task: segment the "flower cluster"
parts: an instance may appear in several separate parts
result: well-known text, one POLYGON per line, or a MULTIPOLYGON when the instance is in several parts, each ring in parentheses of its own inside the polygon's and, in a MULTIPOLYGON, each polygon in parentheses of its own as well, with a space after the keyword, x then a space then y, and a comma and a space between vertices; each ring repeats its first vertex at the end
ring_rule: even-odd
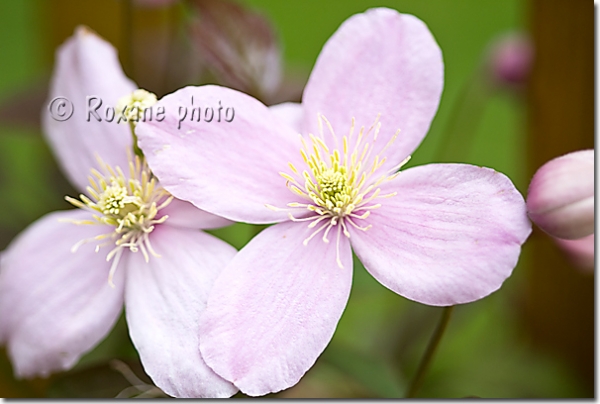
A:
POLYGON ((167 394, 179 397, 227 397, 239 390, 250 395, 263 395, 293 386, 315 362, 330 341, 349 298, 353 267, 352 250, 377 281, 403 297, 428 305, 447 306, 475 301, 497 290, 515 267, 523 244, 531 232, 523 198, 506 176, 492 169, 462 164, 436 164, 403 168, 428 131, 437 110, 443 87, 443 64, 441 51, 426 25, 416 17, 380 7, 349 18, 324 46, 304 91, 301 104, 285 103, 269 107, 242 92, 213 85, 183 88, 159 100, 136 87, 122 72, 112 47, 83 27, 58 52, 50 97, 65 96, 74 101, 94 93, 125 111, 162 106, 167 113, 164 120, 118 125, 86 121, 82 115, 60 123, 44 116, 44 131, 64 171, 82 195, 66 199, 79 209, 53 213, 39 220, 17 237, 0 258, 0 342, 5 343, 18 376, 31 377, 69 368, 106 336, 124 308, 130 335, 148 375, 167 394), (210 125, 185 120, 178 128, 176 110, 191 97, 208 106, 220 101, 236 108, 235 121, 210 125), (229 225, 233 221, 272 225, 256 236, 238 252, 221 240, 199 230, 229 225))

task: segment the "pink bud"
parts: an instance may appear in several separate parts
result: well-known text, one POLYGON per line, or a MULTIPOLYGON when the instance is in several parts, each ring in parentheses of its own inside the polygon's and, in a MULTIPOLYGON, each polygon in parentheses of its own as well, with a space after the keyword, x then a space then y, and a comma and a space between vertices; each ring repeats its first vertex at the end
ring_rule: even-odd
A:
POLYGON ((191 42, 201 54, 210 70, 216 75, 220 83, 263 99, 272 95, 280 85, 282 73, 282 63, 280 49, 275 31, 267 18, 248 7, 229 0, 195 0, 191 2, 193 15, 191 22, 191 42))
POLYGON ((594 267, 594 240, 595 242, 594 234, 576 240, 571 240, 555 239, 556 243, 565 251, 574 265, 584 270, 593 271, 594 267))
POLYGON ((495 81, 501 84, 519 86, 525 83, 530 72, 533 59, 533 46, 528 36, 524 33, 512 32, 503 35, 494 41, 491 46, 489 60, 489 68, 495 81))
POLYGON ((540 228, 552 236, 563 239, 578 239, 592 234, 594 230, 594 150, 583 150, 565 155, 554 159, 546 163, 537 171, 532 180, 529 187, 527 202, 527 208, 529 216, 540 228))

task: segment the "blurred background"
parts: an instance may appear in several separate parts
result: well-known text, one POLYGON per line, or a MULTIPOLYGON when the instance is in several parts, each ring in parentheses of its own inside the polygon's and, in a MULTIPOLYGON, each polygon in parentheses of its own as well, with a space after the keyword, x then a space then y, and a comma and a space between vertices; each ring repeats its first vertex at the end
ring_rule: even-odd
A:
MULTIPOLYGON (((118 48, 125 73, 141 86, 161 96, 186 85, 217 83, 246 91, 268 104, 300 100, 304 84, 323 44, 347 17, 375 6, 384 6, 418 16, 427 24, 440 45, 445 60, 445 85, 440 107, 427 138, 413 155, 409 166, 446 161, 464 162, 493 168, 508 175, 524 196, 534 171, 550 159, 575 150, 594 147, 594 7, 585 0, 431 0, 377 1, 365 0, 327 1, 307 0, 300 2, 268 0, 211 1, 119 0, 8 0, 0 2, 0 49, 2 53, 0 87, 0 250, 33 221, 51 211, 70 208, 63 195, 78 195, 60 171, 41 132, 39 117, 45 101, 56 48, 81 24, 87 25, 118 48)), ((535 227, 515 271, 499 291, 480 301, 457 307, 417 397, 449 397, 539 398, 594 397, 594 269, 575 266, 545 233, 535 227)), ((330 345, 300 383, 274 397, 403 397, 443 310, 408 301, 378 284, 356 260, 351 298, 330 345)), ((148 384, 128 335, 125 321, 121 319, 109 337, 70 371, 35 380, 15 380, 5 351, 0 348, 0 397, 115 397, 136 382, 131 372, 148 384)), ((240 249, 258 230, 255 226, 238 224, 212 232, 240 249)))

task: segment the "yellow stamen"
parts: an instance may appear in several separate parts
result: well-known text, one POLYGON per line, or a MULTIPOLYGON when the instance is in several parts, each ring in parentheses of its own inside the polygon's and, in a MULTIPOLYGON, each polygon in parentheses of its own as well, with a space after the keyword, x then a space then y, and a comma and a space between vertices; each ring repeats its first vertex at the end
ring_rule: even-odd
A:
POLYGON ((98 158, 99 166, 104 173, 95 169, 91 169, 90 185, 87 189, 91 198, 82 194, 79 200, 68 196, 64 198, 76 207, 91 212, 93 220, 73 220, 69 222, 80 225, 111 225, 114 231, 91 238, 82 240, 72 247, 73 253, 84 243, 108 239, 109 241, 96 245, 96 253, 102 247, 112 244, 113 248, 107 255, 107 261, 113 260, 109 273, 109 284, 113 285, 112 280, 123 252, 126 248, 133 252, 141 251, 147 263, 150 255, 160 257, 152 247, 148 236, 154 230, 156 225, 164 223, 168 219, 167 215, 159 215, 159 212, 173 200, 172 196, 158 184, 156 179, 152 174, 143 157, 129 155, 129 177, 126 177, 120 167, 113 168, 98 158))
MULTIPOLYGON (((309 216, 289 214, 290 220, 298 222, 309 222, 308 228, 319 227, 303 241, 305 245, 323 230, 322 242, 329 242, 328 235, 333 227, 337 227, 337 241, 336 245, 338 266, 342 266, 339 254, 341 233, 350 239, 349 226, 362 231, 370 229, 372 225, 360 225, 355 221, 365 221, 372 211, 381 207, 381 203, 372 203, 376 199, 393 197, 395 192, 382 195, 380 186, 383 182, 392 180, 399 174, 398 170, 409 161, 410 155, 395 168, 382 170, 387 160, 383 154, 399 135, 399 129, 378 153, 378 136, 381 128, 380 115, 377 116, 373 124, 366 130, 362 126, 358 131, 358 136, 354 136, 356 119, 352 118, 350 132, 339 140, 330 122, 322 115, 318 113, 318 135, 311 134, 307 137, 301 139, 302 145, 300 154, 306 166, 305 170, 300 171, 292 163, 288 163, 291 173, 279 173, 286 181, 286 185, 293 194, 309 202, 301 203, 294 201, 287 204, 288 210, 297 209, 310 212, 309 216), (331 136, 326 137, 323 131, 325 125, 331 136), (326 140, 333 138, 333 143, 328 144, 326 140)), ((276 208, 270 205, 265 205, 271 209, 284 210, 276 208)))

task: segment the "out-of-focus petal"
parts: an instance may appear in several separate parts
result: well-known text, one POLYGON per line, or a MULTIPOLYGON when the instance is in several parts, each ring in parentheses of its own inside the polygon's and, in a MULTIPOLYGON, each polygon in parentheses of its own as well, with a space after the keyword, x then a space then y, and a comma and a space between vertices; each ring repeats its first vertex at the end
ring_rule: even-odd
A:
POLYGON ((150 167, 160 180, 163 187, 176 197, 191 202, 199 208, 232 220, 254 223, 269 223, 287 219, 287 212, 270 210, 265 204, 284 208, 293 195, 286 187, 286 180, 278 173, 289 170, 288 162, 301 160, 299 136, 259 101, 238 91, 216 86, 187 87, 165 97, 156 104, 156 108, 164 107, 166 112, 165 121, 139 122, 136 128, 140 146, 144 152, 150 167), (192 113, 192 96, 195 107, 202 108, 202 120, 198 122, 189 120, 192 113), (178 130, 178 112, 187 109, 187 116, 178 130), (207 108, 215 112, 211 122, 206 122, 205 115, 207 108), (235 111, 229 116, 227 110, 235 111))
POLYGON ((302 133, 303 109, 301 103, 289 102, 285 102, 280 104, 270 106, 269 109, 271 112, 277 116, 297 133, 302 133))
MULTIPOLYGON (((394 10, 378 8, 353 16, 346 20, 325 45, 311 74, 303 96, 305 130, 318 134, 317 114, 321 113, 329 120, 338 137, 348 133, 352 117, 356 118, 357 127, 369 128, 380 113, 381 130, 379 144, 374 151, 373 156, 379 152, 400 128, 400 134, 393 146, 386 150, 387 162, 384 167, 394 167, 415 150, 427 133, 438 106, 443 86, 443 64, 441 50, 425 24, 413 15, 400 14, 394 10)), ((329 137, 327 128, 324 136, 329 137)), ((328 141, 330 147, 335 144, 328 141)))
POLYGON ((108 276, 110 265, 106 260, 106 251, 95 253, 93 244, 82 245, 76 252, 71 252, 71 247, 81 240, 93 237, 107 230, 100 226, 77 225, 58 221, 89 219, 90 213, 78 210, 52 213, 34 223, 14 240, 2 256, 0 278, 0 339, 6 343, 15 373, 19 377, 45 376, 54 371, 65 370, 73 366, 83 354, 91 349, 109 333, 122 309, 124 280, 122 270, 118 268, 113 279, 115 287, 109 287, 108 276))
POLYGON ((165 224, 171 226, 195 229, 210 229, 224 227, 233 224, 232 221, 199 209, 190 203, 174 198, 171 203, 160 211, 161 215, 167 215, 169 216, 165 224))
POLYGON ((203 358, 215 372, 234 383, 242 392, 253 396, 276 392, 294 385, 314 363, 331 339, 349 297, 352 274, 352 258, 348 240, 342 235, 340 242, 340 258, 345 268, 337 266, 335 238, 327 245, 318 236, 305 247, 302 242, 315 229, 308 229, 305 224, 285 222, 266 229, 244 247, 216 281, 201 321, 200 346, 203 358))
POLYGON ((523 198, 506 176, 491 169, 459 164, 436 164, 412 168, 402 172, 397 178, 382 186, 382 195, 396 191, 397 195, 381 201, 382 208, 373 210, 367 220, 373 227, 364 232, 349 226, 354 250, 370 273, 385 286, 404 297, 426 304, 440 306, 470 302, 481 298, 497 290, 512 271, 518 260, 521 246, 531 232, 531 224, 527 218, 523 198))
POLYGON ((595 254, 595 240, 594 233, 581 239, 573 240, 555 239, 556 243, 565 251, 574 265, 584 270, 593 272, 595 264, 594 260, 595 254))
POLYGON ((91 168, 98 168, 96 155, 100 156, 106 163, 128 169, 126 153, 132 142, 129 125, 124 123, 117 124, 118 114, 111 123, 106 120, 106 109, 115 107, 119 98, 129 94, 136 88, 135 84, 125 76, 120 66, 115 48, 87 28, 79 26, 73 37, 69 38, 58 50, 56 56, 56 64, 52 79, 48 101, 42 112, 42 121, 44 132, 66 176, 83 192, 88 184, 87 178, 91 168), (93 113, 87 111, 94 110, 102 121, 98 121, 93 113), (72 106, 72 116, 65 120, 72 106), (67 104, 60 107, 62 98, 67 104), (96 111, 95 106, 101 101, 101 105, 96 111), (96 97, 89 101, 86 97, 96 97))
POLYGON ((546 163, 536 172, 529 186, 527 201, 527 208, 529 216, 541 229, 554 237, 565 239, 578 239, 593 233, 594 229, 594 150, 585 150, 568 154, 554 159, 546 163))
POLYGON ((282 75, 281 54, 275 31, 269 20, 249 7, 232 0, 189 0, 192 17, 189 25, 191 42, 212 72, 218 77, 221 84, 252 95, 266 102, 273 95, 280 85, 282 75))
POLYGON ((235 254, 235 249, 219 239, 200 231, 162 226, 151 234, 152 246, 161 257, 151 257, 147 264, 141 254, 129 254, 127 263, 126 312, 131 338, 139 353, 145 371, 160 388, 168 394, 177 397, 228 397, 238 391, 233 385, 215 374, 203 361, 198 346, 198 328, 200 314, 205 308, 208 295, 216 277, 235 254))

